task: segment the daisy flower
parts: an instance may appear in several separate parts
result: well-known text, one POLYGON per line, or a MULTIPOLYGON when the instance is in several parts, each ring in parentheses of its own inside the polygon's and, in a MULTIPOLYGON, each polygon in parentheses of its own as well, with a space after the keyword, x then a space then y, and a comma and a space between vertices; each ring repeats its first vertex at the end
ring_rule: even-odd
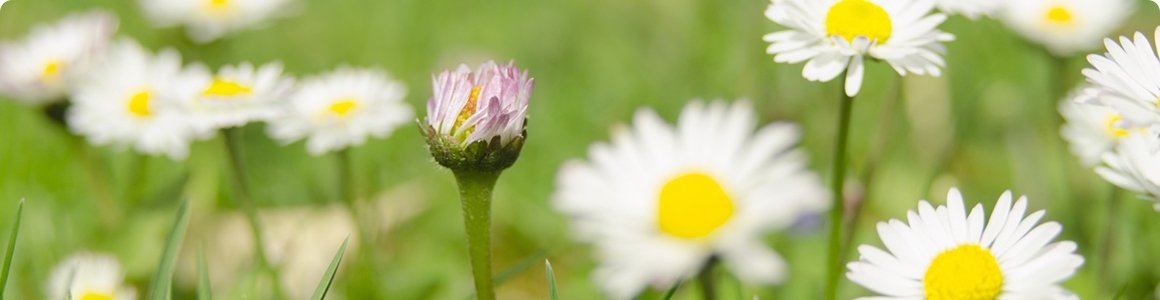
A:
MULTIPOLYGON (((1122 139, 1115 152, 1104 154, 1103 159, 1106 166, 1097 167, 1095 171, 1106 180, 1122 188, 1146 194, 1141 198, 1153 201, 1160 201, 1160 132, 1159 128, 1153 128, 1149 131, 1133 133, 1122 139)), ((1154 208, 1160 212, 1160 204, 1155 204, 1154 208)))
POLYGON ((290 143, 308 136, 306 147, 312 155, 320 155, 326 152, 363 144, 369 136, 384 138, 390 135, 396 128, 414 118, 412 109, 403 101, 406 91, 404 84, 390 78, 386 72, 376 69, 355 69, 348 67, 341 67, 333 72, 304 80, 289 100, 286 111, 281 117, 271 120, 268 128, 269 134, 284 143, 290 143))
POLYGON ((1112 150, 1119 139, 1127 136, 1131 131, 1143 130, 1139 128, 1124 128, 1124 123, 1115 111, 1107 107, 1076 101, 1076 96, 1060 102, 1059 109, 1066 121, 1061 130, 1061 135, 1069 143, 1071 152, 1079 157, 1082 164, 1089 167, 1099 164, 1102 155, 1112 150))
POLYGON ((47 294, 53 299, 66 299, 66 296, 71 295, 71 300, 107 299, 112 300, 134 300, 138 297, 136 291, 133 287, 123 284, 124 273, 117 259, 111 255, 83 252, 73 255, 61 262, 51 271, 48 286, 47 294))
POLYGON ((465 146, 478 141, 488 141, 498 137, 500 142, 504 144, 523 134, 528 106, 535 79, 528 78, 527 70, 522 70, 510 62, 506 65, 500 65, 491 60, 480 66, 474 74, 468 66, 460 65, 456 71, 447 70, 433 78, 434 95, 427 103, 428 113, 426 124, 438 134, 455 140, 458 144, 465 146))
POLYGON ((664 287, 699 270, 714 256, 742 280, 752 283, 772 284, 781 282, 786 274, 786 262, 762 241, 763 234, 786 228, 801 216, 826 211, 831 204, 818 176, 808 169, 805 154, 794 147, 800 138, 800 129, 794 124, 775 123, 756 130, 758 119, 750 104, 743 102, 732 104, 719 101, 707 105, 695 101, 685 106, 675 127, 669 126, 651 109, 637 110, 632 127, 614 129, 611 143, 596 143, 589 148, 589 161, 568 161, 559 170, 553 199, 556 209, 571 217, 579 239, 593 244, 602 263, 594 273, 595 279, 611 297, 626 300, 648 286, 664 287))
POLYGON ((847 277, 852 281, 882 296, 858 298, 868 299, 1080 299, 1058 284, 1072 276, 1084 262, 1083 258, 1075 253, 1077 246, 1073 241, 1052 242, 1062 231, 1061 225, 1053 221, 1037 225, 1046 212, 1041 210, 1024 217, 1028 205, 1026 197, 1022 197, 1012 206, 1012 195, 1010 191, 1002 193, 988 222, 985 218, 982 204, 977 205, 967 214, 960 192, 952 187, 947 196, 947 205, 934 207, 924 200, 919 202, 918 211, 907 211, 908 224, 896 219, 877 223, 877 230, 886 250, 868 245, 859 246, 860 261, 849 263, 847 277))
POLYGON ((779 0, 773 2, 766 11, 767 18, 790 29, 765 35, 763 39, 772 43, 767 49, 767 53, 775 55, 774 60, 780 63, 792 63, 806 62, 802 75, 810 81, 829 81, 846 71, 845 92, 851 97, 859 93, 865 70, 864 61, 866 56, 885 61, 901 75, 912 73, 939 76, 945 63, 941 55, 946 51, 941 42, 952 41, 955 36, 935 29, 946 19, 946 15, 938 13, 930 14, 936 3, 932 0, 779 0))
POLYGON ((976 20, 981 16, 988 16, 998 11, 1001 5, 1001 0, 937 0, 937 5, 940 11, 951 14, 960 14, 972 20, 976 20))
MULTIPOLYGON (((1150 43, 1142 33, 1136 32, 1133 40, 1126 37, 1120 37, 1118 45, 1113 39, 1104 39, 1107 52, 1102 55, 1092 54, 1087 57, 1094 68, 1083 69, 1083 73, 1094 86, 1086 91, 1081 101, 1108 106, 1121 115, 1129 127, 1145 127, 1160 122, 1160 85, 1160 59, 1150 43)), ((1160 38, 1160 27, 1156 33, 1160 38)))
POLYGON ((1033 42, 1043 45, 1054 54, 1061 57, 1068 57, 1097 47, 1100 40, 1122 25, 1134 8, 1131 0, 1021 0, 1017 1, 1002 1, 1006 4, 1002 10, 1001 19, 1013 30, 1033 42))
POLYGON ((185 26, 187 35, 196 43, 207 43, 241 30, 263 26, 271 20, 277 17, 289 16, 296 10, 297 0, 137 0, 145 14, 155 26, 166 27, 181 25, 185 26))
POLYGON ((181 56, 171 48, 154 55, 131 39, 122 39, 112 47, 103 60, 94 65, 93 70, 85 80, 81 81, 72 96, 73 104, 69 109, 67 121, 73 132, 86 137, 94 144, 100 145, 109 144, 132 145, 138 152, 148 154, 164 154, 174 159, 184 159, 189 154, 189 145, 195 136, 187 113, 178 101, 200 92, 196 85, 191 84, 190 75, 182 72, 181 56))
POLYGON ((0 93, 29 104, 42 104, 63 99, 73 86, 77 78, 84 73, 87 64, 109 44, 118 24, 117 16, 105 11, 97 10, 85 13, 70 15, 54 24, 35 27, 29 35, 19 42, 0 42, 0 93))
POLYGON ((199 66, 191 69, 197 74, 194 79, 201 92, 185 99, 185 106, 193 113, 195 125, 201 133, 218 129, 242 126, 249 122, 266 121, 279 116, 282 112, 281 106, 293 87, 294 79, 283 75, 283 65, 278 62, 268 63, 258 68, 247 62, 236 66, 226 66, 221 68, 216 76, 210 75, 207 70, 199 66))

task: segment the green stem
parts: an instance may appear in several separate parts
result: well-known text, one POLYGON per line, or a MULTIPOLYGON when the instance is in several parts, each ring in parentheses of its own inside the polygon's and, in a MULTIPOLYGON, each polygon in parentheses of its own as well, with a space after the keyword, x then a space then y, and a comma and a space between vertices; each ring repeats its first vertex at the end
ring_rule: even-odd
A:
POLYGON ((828 256, 828 266, 826 299, 836 300, 841 273, 842 264, 840 260, 842 245, 842 234, 844 207, 844 182, 846 171, 846 154, 853 99, 845 93, 843 80, 841 95, 837 139, 833 157, 832 186, 833 207, 831 211, 831 223, 830 242, 828 256))
POLYGON ((355 190, 355 186, 352 181, 353 177, 351 173, 352 171, 352 161, 350 152, 350 148, 345 148, 337 152, 339 160, 339 172, 338 176, 340 193, 341 200, 353 208, 357 197, 355 190))
POLYGON ((490 211, 493 188, 499 176, 500 172, 488 172, 459 170, 453 172, 458 183, 467 237, 469 257, 476 290, 477 300, 494 300, 495 296, 491 268, 490 229, 490 211))
POLYGON ((717 259, 714 257, 709 260, 698 274, 697 279, 701 287, 702 295, 703 295, 702 299, 707 300, 716 300, 717 296, 716 283, 715 277, 713 273, 715 267, 717 263, 717 259))
POLYGON ((236 185, 238 203, 250 224, 255 243, 255 251, 260 268, 268 272, 273 283, 273 292, 276 299, 286 299, 280 288, 280 275, 270 262, 265 252, 264 241, 257 212, 256 202, 252 197, 246 170, 244 154, 244 138, 241 126, 224 129, 225 140, 230 160, 231 167, 236 185))
POLYGON ((1104 226, 1104 231, 1100 245, 1099 252, 1101 268, 1099 274, 1104 287, 1113 287, 1113 277, 1111 271, 1113 264, 1111 257, 1113 249, 1115 230, 1119 214, 1118 207, 1121 189, 1119 187, 1112 185, 1111 190, 1107 204, 1107 214, 1104 226))

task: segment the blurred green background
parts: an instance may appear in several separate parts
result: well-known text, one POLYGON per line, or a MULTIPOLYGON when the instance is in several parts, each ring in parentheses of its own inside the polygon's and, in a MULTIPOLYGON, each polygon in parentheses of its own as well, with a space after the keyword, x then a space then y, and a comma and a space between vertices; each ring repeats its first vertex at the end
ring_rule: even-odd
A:
MULTIPOLYGON (((519 162, 500 179, 495 195, 493 227, 496 273, 530 256, 535 262, 499 288, 500 299, 546 299, 547 289, 538 253, 553 262, 564 299, 598 299, 601 294, 588 275, 595 264, 588 246, 571 241, 566 220, 548 205, 558 166, 567 159, 583 158, 590 143, 607 140, 610 127, 628 123, 635 108, 652 107, 671 122, 689 99, 749 99, 765 120, 802 123, 814 170, 828 170, 836 122, 839 83, 809 83, 800 76, 802 65, 774 64, 760 36, 782 28, 763 17, 768 1, 658 0, 305 0, 298 15, 203 46, 188 42, 180 28, 152 28, 133 0, 14 0, 0 12, 0 39, 11 40, 25 35, 34 24, 51 22, 71 12, 103 7, 121 17, 120 35, 132 37, 151 48, 177 47, 188 62, 200 61, 214 67, 229 63, 281 61, 297 76, 327 71, 340 64, 383 67, 410 87, 407 100, 421 117, 430 93, 430 74, 463 63, 513 59, 538 81, 530 109, 529 139, 519 162)), ((872 223, 902 216, 922 198, 941 204, 949 187, 962 187, 969 206, 982 201, 989 210, 1004 189, 1029 196, 1033 208, 1049 209, 1046 219, 1064 223, 1063 239, 1076 240, 1088 262, 1066 286, 1088 299, 1108 299, 1121 290, 1126 299, 1151 298, 1160 279, 1160 215, 1129 192, 1118 193, 1070 154, 1057 133, 1061 119, 1055 107, 1065 91, 1083 80, 1079 70, 1089 65, 1082 57, 1056 60, 990 19, 973 21, 954 15, 940 28, 958 36, 949 46, 944 77, 899 77, 882 62, 870 63, 864 88, 855 101, 849 199, 866 203, 853 242, 879 245, 872 223)), ((234 199, 222 137, 194 144, 191 158, 181 163, 160 157, 143 158, 119 148, 86 146, 36 108, 0 100, 0 232, 8 232, 18 199, 28 199, 7 294, 14 299, 42 299, 49 270, 62 258, 81 249, 113 253, 126 265, 128 280, 144 295, 181 198, 193 199, 194 213, 175 287, 182 299, 193 299, 193 253, 204 246, 218 299, 265 299, 269 283, 248 258, 254 247, 234 199)), ((265 136, 263 123, 245 127, 249 177, 265 223, 269 223, 275 260, 283 260, 286 289, 312 289, 342 239, 350 234, 360 240, 349 252, 331 299, 464 299, 472 290, 458 200, 452 175, 433 164, 416 129, 405 125, 392 136, 352 150, 354 185, 363 198, 354 218, 340 203, 339 156, 310 157, 301 143, 281 146, 265 136), (366 229, 361 239, 354 226, 366 229)), ((722 276, 723 296, 770 299, 815 299, 821 296, 826 228, 824 217, 815 223, 770 236, 768 244, 787 257, 793 274, 781 286, 739 286, 732 277, 722 276)), ((1160 12, 1151 1, 1140 0, 1136 12, 1115 35, 1144 31, 1149 37, 1160 22, 1160 12)), ((843 279, 843 300, 869 292, 843 279)), ((689 283, 676 298, 697 299, 696 284, 689 283)))

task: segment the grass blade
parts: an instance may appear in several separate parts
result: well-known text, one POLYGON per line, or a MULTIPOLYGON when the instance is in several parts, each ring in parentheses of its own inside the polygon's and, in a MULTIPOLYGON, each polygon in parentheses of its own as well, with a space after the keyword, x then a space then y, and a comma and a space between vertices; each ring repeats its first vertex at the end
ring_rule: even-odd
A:
POLYGON ((548 280, 550 300, 557 300, 559 299, 556 280, 554 274, 554 272, 549 261, 545 259, 545 267, 547 279, 548 280))
POLYGON ((212 300, 212 291, 211 291, 208 273, 208 269, 206 263, 203 249, 199 247, 198 254, 198 285, 197 283, 198 291, 198 300, 212 300))
POLYGON ((24 203, 25 199, 21 199, 19 203, 13 227, 9 239, 3 262, 2 270, 0 268, 0 299, 4 299, 4 292, 11 264, 12 258, 14 254, 16 240, 20 225, 24 203))
MULTIPOLYGON (((497 288, 524 271, 532 266, 537 262, 547 256, 548 251, 547 249, 543 249, 527 257, 522 259, 509 267, 498 273, 495 278, 494 283, 497 288)), ((473 292, 462 299, 469 300, 475 299, 475 293, 473 292)))
POLYGON ((171 292, 172 278, 177 258, 188 224, 190 212, 190 201, 186 200, 179 209, 175 223, 168 236, 166 246, 151 288, 147 299, 154 300, 168 300, 171 296, 171 292))
POLYGON ((314 300, 320 300, 324 299, 328 291, 333 283, 334 277, 340 264, 344 254, 346 246, 349 241, 349 237, 347 237, 333 259, 325 274, 323 276, 311 299, 314 300))
POLYGON ((676 281, 669 289, 665 291, 665 293, 660 296, 659 300, 667 300, 671 298, 679 288, 683 281, 683 279, 676 281))

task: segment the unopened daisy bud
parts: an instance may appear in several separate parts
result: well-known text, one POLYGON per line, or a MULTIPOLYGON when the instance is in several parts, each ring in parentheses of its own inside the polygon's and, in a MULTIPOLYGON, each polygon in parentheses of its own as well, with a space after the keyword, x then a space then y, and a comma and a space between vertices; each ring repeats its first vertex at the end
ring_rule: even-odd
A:
POLYGON ((525 131, 527 108, 535 80, 528 77, 527 71, 517 67, 511 62, 502 66, 490 60, 473 72, 468 66, 460 65, 456 71, 447 70, 433 78, 434 95, 427 103, 428 117, 420 125, 430 147, 431 153, 440 164, 453 170, 471 170, 491 172, 499 172, 511 166, 517 159, 526 137, 525 131))

